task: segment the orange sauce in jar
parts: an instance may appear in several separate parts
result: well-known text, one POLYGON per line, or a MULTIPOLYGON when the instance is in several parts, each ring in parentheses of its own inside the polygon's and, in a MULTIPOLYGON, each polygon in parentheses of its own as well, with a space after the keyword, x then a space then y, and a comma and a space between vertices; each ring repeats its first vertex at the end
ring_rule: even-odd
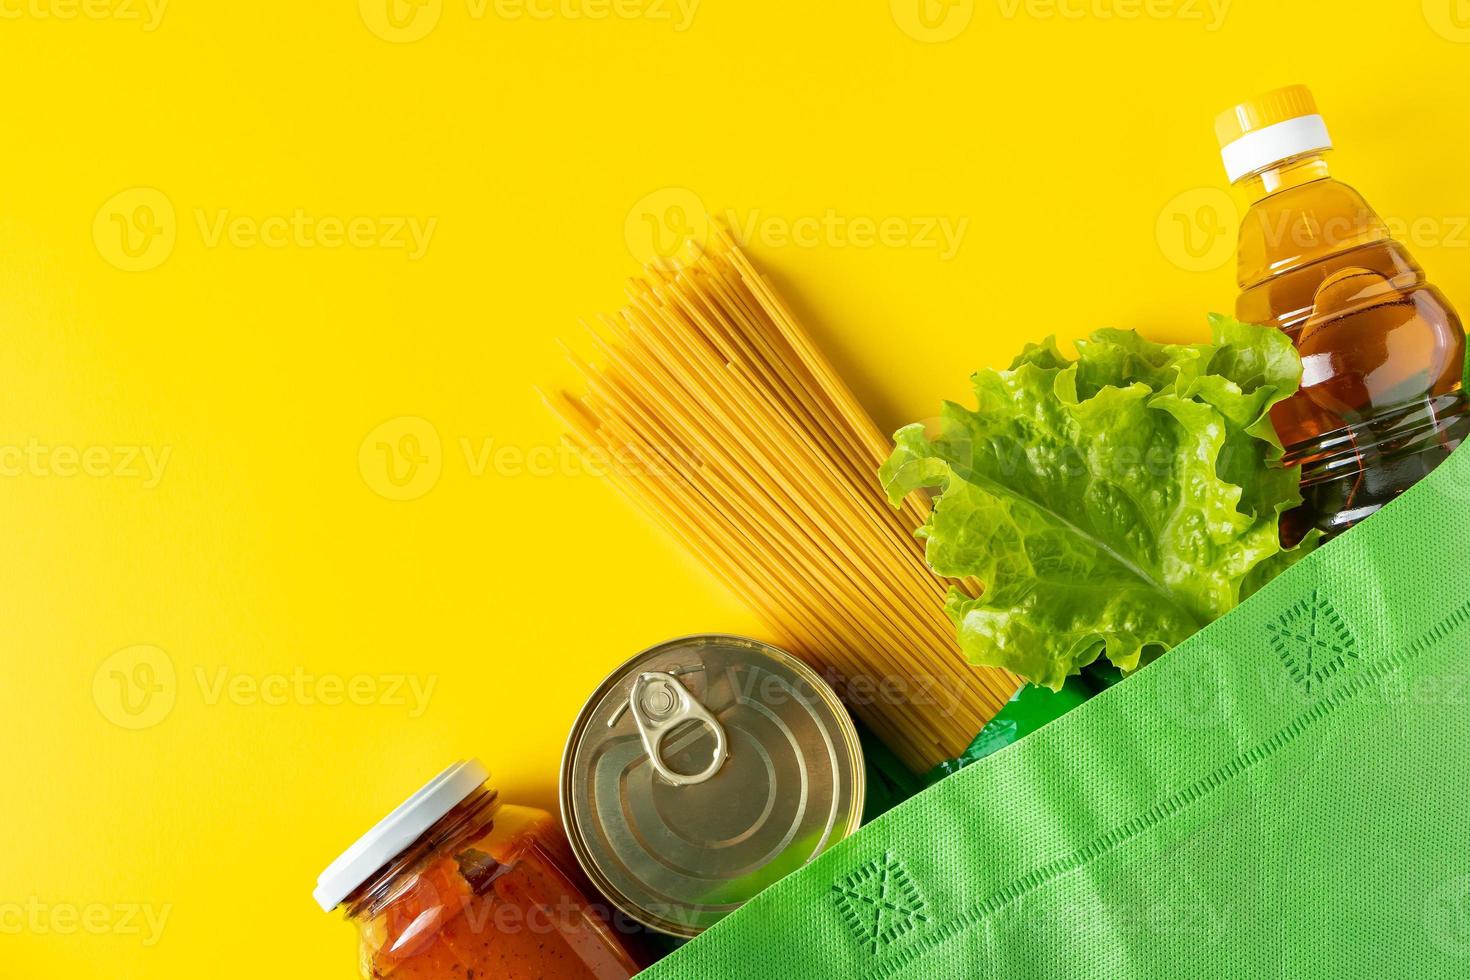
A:
POLYGON ((482 785, 437 821, 422 836, 355 889, 344 902, 349 917, 359 928, 361 975, 367 980, 509 980, 515 978, 554 980, 626 980, 640 969, 617 935, 609 908, 589 902, 568 844, 551 815, 535 808, 500 804, 497 792, 482 785))

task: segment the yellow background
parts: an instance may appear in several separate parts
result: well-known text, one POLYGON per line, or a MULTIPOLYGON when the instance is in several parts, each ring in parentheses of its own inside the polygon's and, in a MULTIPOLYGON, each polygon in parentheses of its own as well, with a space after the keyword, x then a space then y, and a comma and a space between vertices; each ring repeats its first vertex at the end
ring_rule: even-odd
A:
POLYGON ((0 743, 6 747, 0 803, 0 977, 350 977, 354 964, 352 931, 309 898, 318 869, 423 780, 457 757, 482 756, 509 798, 552 806, 559 749, 583 698, 612 667, 648 644, 687 631, 761 632, 753 618, 606 486, 554 451, 559 433, 533 387, 568 380, 554 338, 575 335, 577 317, 614 307, 653 226, 676 227, 690 198, 755 230, 749 249, 789 295, 885 429, 933 413, 941 397, 964 397, 969 370, 1005 362, 1024 340, 1118 324, 1174 339, 1200 336, 1206 312, 1233 303, 1231 219, 1210 122, 1230 102, 1294 80, 1313 85, 1340 148, 1335 169, 1406 229, 1412 247, 1453 299, 1470 304, 1470 3, 1182 0, 924 1, 831 4, 702 0, 687 20, 670 0, 480 4, 477 0, 389 0, 235 3, 171 0, 157 20, 136 0, 0 0, 0 326, 0 533, 0 743), (423 254, 391 245, 394 219, 435 222, 423 254), (422 468, 397 487, 385 464, 415 434, 422 468), (925 244, 924 225, 966 222, 954 254, 925 244), (435 684, 425 709, 385 686, 392 675, 435 684), (255 244, 298 211, 328 227, 255 244), (355 242, 335 242, 330 222, 363 218, 355 242), (117 907, 168 915, 158 936, 117 907), (887 243, 867 241, 860 227, 898 218, 887 243), (321 703, 356 678, 365 703, 321 703), (167 462, 153 480, 143 451, 167 462))

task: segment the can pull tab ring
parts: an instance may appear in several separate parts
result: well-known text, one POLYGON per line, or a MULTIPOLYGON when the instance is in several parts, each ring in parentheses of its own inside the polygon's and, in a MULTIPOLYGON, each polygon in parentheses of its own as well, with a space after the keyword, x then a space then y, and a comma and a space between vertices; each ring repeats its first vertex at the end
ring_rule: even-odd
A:
POLYGON ((723 728, 707 708, 693 697, 674 674, 654 671, 640 673, 634 682, 630 696, 631 711, 645 749, 657 774, 675 786, 695 785, 707 781, 719 771, 728 756, 727 736, 723 728), (662 759, 662 742, 677 727, 690 721, 701 722, 711 730, 715 737, 714 758, 703 772, 687 775, 673 771, 662 759))

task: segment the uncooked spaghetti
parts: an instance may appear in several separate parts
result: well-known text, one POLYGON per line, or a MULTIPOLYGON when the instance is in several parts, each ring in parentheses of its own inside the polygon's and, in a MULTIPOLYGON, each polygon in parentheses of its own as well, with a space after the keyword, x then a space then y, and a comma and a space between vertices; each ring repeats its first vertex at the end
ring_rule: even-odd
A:
POLYGON ((558 394, 553 401, 580 449, 616 462, 607 469, 617 484, 759 613, 780 643, 827 674, 854 712, 917 772, 958 755, 1018 686, 1012 674, 967 664, 943 608, 946 585, 925 566, 922 546, 912 534, 924 522, 926 505, 914 494, 896 511, 885 502, 875 474, 891 447, 770 285, 722 231, 715 229, 713 242, 680 267, 648 270, 649 279, 630 282, 629 305, 591 330, 603 363, 596 367, 569 353, 588 385, 584 395, 558 394))

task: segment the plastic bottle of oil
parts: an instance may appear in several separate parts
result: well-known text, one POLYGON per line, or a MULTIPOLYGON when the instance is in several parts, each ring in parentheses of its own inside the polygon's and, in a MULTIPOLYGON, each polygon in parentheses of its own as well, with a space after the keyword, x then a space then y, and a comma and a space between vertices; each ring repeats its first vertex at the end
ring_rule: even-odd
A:
POLYGON ((1273 411, 1273 423, 1287 450, 1286 464, 1302 466, 1304 505, 1282 531, 1289 541, 1314 525, 1330 537, 1372 514, 1437 466, 1470 431, 1470 414, 1462 388, 1466 338, 1457 314, 1358 191, 1332 178, 1324 155, 1332 146, 1324 121, 1306 87, 1292 85, 1238 105, 1217 118, 1216 128, 1229 178, 1252 202, 1240 228, 1237 317, 1243 321, 1277 326, 1291 337, 1303 359, 1302 390, 1273 411))

